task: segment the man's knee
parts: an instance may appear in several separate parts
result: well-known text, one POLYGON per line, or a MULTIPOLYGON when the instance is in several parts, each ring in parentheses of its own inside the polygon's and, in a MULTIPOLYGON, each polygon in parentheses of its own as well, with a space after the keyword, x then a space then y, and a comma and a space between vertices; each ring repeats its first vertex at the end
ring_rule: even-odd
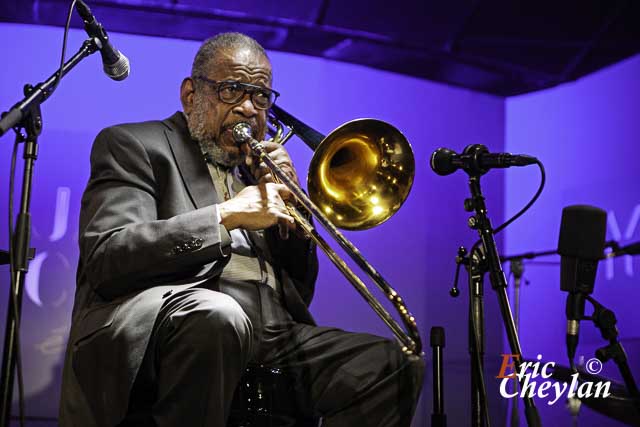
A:
POLYGON ((190 302, 183 308, 171 315, 172 323, 181 330, 181 335, 200 347, 208 345, 219 349, 220 346, 227 347, 231 350, 248 350, 252 339, 253 329, 250 320, 239 304, 232 298, 225 294, 202 289, 190 296, 190 302))
POLYGON ((206 324, 219 331, 228 332, 244 336, 252 334, 252 326, 248 317, 242 308, 233 298, 221 293, 216 293, 215 304, 205 306, 204 316, 207 320, 206 324))
POLYGON ((420 392, 423 383, 425 367, 425 362, 423 357, 405 354, 399 345, 395 342, 391 341, 387 341, 385 344, 390 355, 389 360, 391 365, 391 369, 395 371, 404 385, 413 389, 416 394, 420 392))
POLYGON ((424 358, 414 355, 410 355, 412 356, 408 356, 408 364, 407 369, 410 374, 410 376, 413 380, 413 384, 417 391, 419 393, 423 383, 425 367, 425 362, 424 358))

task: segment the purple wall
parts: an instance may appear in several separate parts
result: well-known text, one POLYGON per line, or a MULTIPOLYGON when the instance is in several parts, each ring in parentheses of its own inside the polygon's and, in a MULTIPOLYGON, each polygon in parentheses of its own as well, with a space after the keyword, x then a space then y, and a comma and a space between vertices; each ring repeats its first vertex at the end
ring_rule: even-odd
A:
MULTIPOLYGON (((543 161, 547 171, 547 186, 540 200, 528 214, 509 228, 506 234, 506 249, 509 254, 556 248, 562 208, 571 204, 591 204, 606 210, 608 214, 608 238, 624 244, 640 240, 639 219, 640 212, 638 155, 640 144, 640 122, 637 115, 640 110, 640 55, 573 83, 542 92, 510 99, 506 103, 506 151, 533 154, 543 161)), ((552 264, 527 262, 525 276, 530 284, 523 288, 521 336, 526 355, 533 357, 540 352, 544 359, 567 365, 564 341, 566 320, 564 316, 565 293, 560 292, 558 257, 539 259, 552 264)), ((617 314, 621 340, 627 351, 636 380, 640 379, 640 333, 638 328, 637 302, 640 296, 638 259, 623 257, 610 262, 600 263, 594 297, 617 314)), ((506 181, 506 215, 516 212, 534 192, 538 182, 538 173, 534 168, 508 170, 506 181)), ((583 322, 578 353, 587 360, 594 356, 594 351, 605 344, 592 323, 583 322)), ((552 420, 553 425, 569 425, 570 420, 562 402, 550 407, 540 400, 539 404, 544 420, 552 420)), ((596 415, 587 408, 583 408, 580 426, 620 425, 596 415)), ((610 361, 601 374, 618 379, 618 371, 610 361)))
MULTIPOLYGON (((547 188, 533 209, 504 233, 504 253, 551 249, 556 247, 562 206, 577 203, 593 204, 609 211, 608 238, 627 243, 639 240, 640 205, 634 185, 640 174, 636 164, 640 122, 636 119, 640 104, 640 56, 573 83, 535 94, 505 100, 368 68, 274 51, 275 87, 284 94, 278 103, 324 133, 355 117, 373 117, 388 121, 400 129, 412 143, 417 161, 414 187, 404 207, 390 221, 370 231, 345 233, 405 298, 418 320, 426 344, 430 326, 445 325, 447 332, 446 402, 450 425, 466 425, 469 411, 466 333, 466 287, 462 284, 462 297, 454 301, 448 294, 453 278, 456 247, 473 243, 475 235, 467 228, 462 202, 467 195, 466 179, 462 172, 443 179, 434 175, 427 166, 430 153, 440 145, 460 150, 469 143, 485 143, 491 150, 529 153, 542 159, 548 174, 547 188)), ((198 42, 115 34, 116 43, 132 60, 132 75, 123 83, 112 82, 101 74, 99 57, 89 58, 70 75, 43 108, 45 124, 36 171, 33 200, 34 228, 32 242, 40 256, 32 263, 24 302, 23 347, 28 415, 54 417, 56 413, 62 353, 67 334, 74 284, 79 198, 88 177, 88 154, 93 137, 102 127, 119 122, 164 118, 179 108, 178 89, 181 78, 188 73, 198 42)), ((526 357, 542 354, 545 359, 565 364, 564 335, 564 294, 559 291, 557 258, 551 257, 548 264, 527 262, 522 297, 521 340, 526 357)), ((59 28, 0 24, 0 39, 20 41, 4 47, 4 56, 13 60, 0 71, 0 109, 5 109, 19 98, 22 84, 41 80, 55 69, 63 32, 59 28), (34 58, 21 57, 28 50, 34 50, 34 58)), ((636 326, 635 302, 640 296, 637 261, 629 257, 601 264, 594 296, 618 315, 620 333, 636 375, 640 379, 640 335, 636 326)), ((386 328, 322 254, 322 272, 312 310, 321 324, 387 335, 386 328)), ((539 173, 533 168, 494 171, 482 180, 494 226, 519 209, 536 189, 539 173)), ((490 390, 498 384, 491 378, 498 367, 504 342, 494 294, 487 283, 485 291, 487 322, 487 376, 490 390)), ((6 135, 0 143, 0 185, 1 247, 6 247, 7 174, 13 137, 6 135)), ((562 401, 551 407, 542 399, 538 403, 545 425, 568 425, 570 421, 562 401)), ((583 324, 578 354, 588 359, 602 343, 592 324, 583 324)), ((312 153, 297 140, 288 145, 302 177, 312 153)), ((431 398, 430 372, 414 427, 428 425, 431 398)), ((580 426, 618 425, 583 408, 580 426)), ((503 399, 492 397, 492 425, 502 425, 505 414, 503 399)), ((0 315, 4 320, 9 269, 0 266, 0 283, 5 291, 0 298, 0 315)), ((69 57, 84 39, 81 32, 71 31, 69 57)), ((616 378, 618 372, 607 365, 602 374, 616 378)))
MULTIPOLYGON (((469 143, 482 143, 497 151, 504 149, 505 111, 502 99, 362 67, 289 54, 271 53, 275 71, 275 87, 284 94, 278 103, 324 133, 355 117, 373 117, 388 121, 400 129, 411 141, 416 157, 416 174, 413 190, 401 211, 384 225, 370 231, 346 233, 404 297, 418 320, 428 354, 429 327, 440 324, 447 328, 447 408, 451 425, 461 425, 468 420, 468 380, 466 334, 466 288, 456 301, 447 295, 453 279, 456 248, 461 244, 471 245, 475 236, 465 225, 467 216, 461 205, 468 192, 463 173, 446 178, 436 177, 427 166, 430 153, 440 145, 460 150, 469 143)), ((120 84, 103 77, 98 56, 87 60, 63 81, 56 94, 43 107, 45 124, 37 163, 33 199, 34 233, 32 244, 38 248, 40 267, 32 263, 28 295, 24 298, 23 349, 28 415, 51 417, 56 416, 62 350, 67 335, 74 284, 79 199, 88 176, 88 155, 92 139, 102 127, 121 122, 165 118, 179 108, 178 90, 181 79, 188 74, 198 42, 112 34, 113 41, 132 61, 132 75, 120 84)), ((24 82, 35 82, 52 73, 59 59, 62 32, 61 28, 0 24, 0 39, 17 41, 5 47, 4 56, 13 60, 0 71, 0 106, 5 109, 18 99, 24 82), (33 58, 22 57, 27 50, 34 50, 33 58)), ((312 310, 321 324, 387 335, 386 327, 321 254, 322 272, 312 310)), ((494 223, 501 222, 504 205, 502 172, 487 177, 484 188, 494 223)), ((487 285, 487 348, 498 354, 502 338, 494 295, 487 285)), ((413 426, 426 426, 430 415, 431 385, 428 373, 422 403, 413 426)), ((302 177, 312 153, 296 140, 288 146, 302 177)), ((0 170, 8 171, 12 137, 7 134, 0 145, 0 170)), ((7 172, 0 175, 0 212, 6 212, 7 172)), ((69 57, 84 39, 81 32, 70 32, 69 57)), ((7 268, 0 270, 0 282, 7 290, 7 268)), ((493 398, 495 416, 501 415, 501 401, 493 398)), ((0 240, 6 242, 6 226, 1 226, 0 240)), ((499 361, 487 360, 489 369, 499 361)))

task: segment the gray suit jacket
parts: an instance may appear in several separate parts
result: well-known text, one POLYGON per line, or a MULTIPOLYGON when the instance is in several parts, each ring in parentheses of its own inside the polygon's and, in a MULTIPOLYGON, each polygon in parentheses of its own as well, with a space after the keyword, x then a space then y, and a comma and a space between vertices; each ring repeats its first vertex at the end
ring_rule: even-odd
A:
MULTIPOLYGON (((217 279, 229 258, 231 241, 226 229, 216 224, 216 205, 219 201, 198 144, 190 138, 184 117, 179 111, 167 120, 114 126, 103 130, 94 141, 91 157, 91 175, 82 199, 79 239, 80 252, 74 310, 64 369, 60 411, 60 426, 67 427, 116 426, 126 413, 130 392, 144 354, 155 319, 166 295, 204 280, 215 290, 217 279)), ((313 324, 313 319, 307 309, 312 297, 318 268, 315 246, 307 240, 296 238, 281 241, 274 230, 267 230, 266 237, 282 284, 285 303, 292 316, 299 322, 313 324)))

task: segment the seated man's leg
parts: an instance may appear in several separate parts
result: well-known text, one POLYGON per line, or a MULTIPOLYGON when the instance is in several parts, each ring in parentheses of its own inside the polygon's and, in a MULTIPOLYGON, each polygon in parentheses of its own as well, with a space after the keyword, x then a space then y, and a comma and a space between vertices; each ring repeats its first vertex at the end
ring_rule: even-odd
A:
POLYGON ((209 427, 224 427, 235 388, 250 357, 252 348, 252 325, 245 313, 234 299, 222 293, 200 288, 191 288, 168 297, 158 316, 150 343, 134 388, 134 396, 131 403, 129 424, 143 421, 135 414, 142 414, 149 424, 161 427, 185 425, 205 425, 209 427), (150 413, 153 421, 148 419, 150 413))
POLYGON ((312 415, 324 417, 323 427, 352 426, 409 427, 422 385, 424 362, 420 357, 408 357, 403 354, 398 344, 390 340, 366 334, 349 333, 336 329, 297 324, 286 331, 271 330, 274 334, 270 339, 269 349, 260 356, 264 358, 264 363, 273 366, 281 366, 294 375, 297 386, 296 393, 303 408, 310 410, 312 415))

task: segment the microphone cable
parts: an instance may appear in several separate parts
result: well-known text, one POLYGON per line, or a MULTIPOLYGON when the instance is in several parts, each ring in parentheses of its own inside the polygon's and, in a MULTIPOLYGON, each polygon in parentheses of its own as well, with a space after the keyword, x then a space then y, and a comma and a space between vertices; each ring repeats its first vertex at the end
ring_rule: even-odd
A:
POLYGON ((70 22, 73 14, 73 10, 75 6, 77 0, 72 0, 68 10, 67 18, 64 31, 63 39, 63 43, 60 62, 59 70, 57 74, 57 78, 55 83, 53 87, 47 96, 54 92, 58 86, 62 78, 62 74, 64 67, 67 43, 68 33, 70 26, 70 22))
POLYGON ((508 220, 492 231, 494 235, 498 233, 514 222, 516 220, 521 217, 524 213, 530 209, 540 196, 543 190, 546 183, 546 174, 545 169, 543 165, 540 160, 536 159, 535 163, 538 167, 540 171, 540 181, 539 186, 535 194, 525 206, 508 220))
MULTIPOLYGON (((540 196, 545 186, 546 182, 546 174, 545 169, 542 163, 538 160, 534 163, 539 167, 540 173, 540 182, 537 190, 527 204, 515 214, 510 218, 499 226, 492 230, 493 234, 495 235, 503 230, 514 222, 533 206, 540 196)), ((478 239, 471 247, 470 254, 482 243, 482 239, 478 239)))

